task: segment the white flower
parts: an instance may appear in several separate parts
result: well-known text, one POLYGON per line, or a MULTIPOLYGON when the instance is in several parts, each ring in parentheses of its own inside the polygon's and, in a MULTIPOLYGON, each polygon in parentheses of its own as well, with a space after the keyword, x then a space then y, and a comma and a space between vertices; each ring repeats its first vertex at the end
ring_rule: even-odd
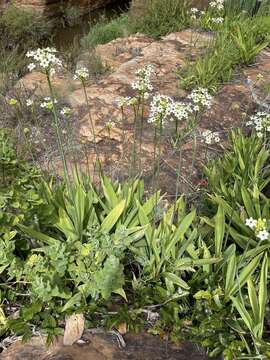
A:
POLYGON ((196 106, 196 110, 193 111, 199 111, 199 106, 210 108, 212 104, 213 98, 209 93, 207 89, 205 88, 196 88, 198 89, 194 89, 188 96, 188 100, 189 99, 193 102, 195 106, 194 107, 196 106))
POLYGON ((262 230, 258 232, 257 237, 261 240, 267 240, 269 236, 269 232, 266 230, 262 230))
POLYGON ((89 72, 87 68, 85 67, 81 67, 79 68, 75 71, 74 80, 79 80, 84 81, 88 79, 89 79, 89 72))
POLYGON ((40 107, 44 109, 51 110, 53 109, 54 104, 57 104, 57 100, 55 99, 53 102, 52 99, 50 97, 46 97, 45 99, 44 97, 44 101, 40 104, 40 107))
POLYGON ((172 102, 171 105, 171 114, 178 120, 187 120, 193 111, 191 104, 182 102, 172 102))
POLYGON ((210 130, 205 130, 202 134, 203 140, 202 138, 202 142, 206 143, 208 145, 215 144, 213 143, 218 143, 220 142, 220 138, 217 132, 213 132, 210 130))
POLYGON ((116 125, 116 123, 110 120, 106 122, 106 126, 109 130, 115 127, 116 125))
POLYGON ((190 12, 194 14, 198 13, 199 11, 199 9, 194 7, 190 9, 190 12))
POLYGON ((127 100, 127 105, 132 106, 134 106, 138 104, 138 98, 136 97, 132 97, 127 100))
POLYGON ((173 101, 170 97, 163 95, 157 94, 159 95, 154 96, 151 105, 150 115, 148 121, 149 123, 153 123, 156 125, 161 125, 163 126, 165 122, 171 114, 172 112, 173 101))
POLYGON ((223 23, 224 19, 225 18, 219 17, 215 18, 211 18, 211 21, 216 24, 220 24, 223 23))
POLYGON ((33 63, 30 63, 28 66, 28 68, 30 72, 34 70, 36 67, 37 66, 33 63))
POLYGON ((118 97, 117 99, 116 97, 116 102, 120 109, 121 107, 121 109, 124 108, 127 104, 128 106, 128 103, 131 98, 129 97, 118 97))
POLYGON ((256 114, 250 117, 250 121, 249 121, 245 124, 248 126, 252 126, 256 130, 258 138, 259 137, 263 137, 264 134, 270 132, 270 114, 266 112, 257 112, 256 114))
POLYGON ((213 0, 215 1, 211 1, 209 4, 209 6, 218 10, 219 11, 223 10, 224 8, 224 0, 213 0))
POLYGON ((33 105, 33 100, 31 99, 27 99, 26 102, 26 106, 29 107, 33 105))
POLYGON ((152 91, 153 89, 153 87, 151 83, 150 78, 154 70, 154 67, 151 65, 145 65, 144 67, 136 71, 136 74, 137 80, 132 83, 132 88, 139 91, 139 93, 147 93, 152 91))
POLYGON ((68 107, 63 107, 65 108, 61 109, 60 114, 64 116, 68 116, 71 115, 71 109, 68 107))
POLYGON ((30 71, 31 71, 37 66, 39 66, 42 70, 51 75, 55 73, 55 67, 61 67, 62 63, 60 59, 56 56, 56 49, 47 47, 42 49, 40 48, 36 50, 32 51, 28 51, 26 55, 28 58, 32 58, 33 62, 28 65, 29 72, 30 71))
POLYGON ((256 227, 257 221, 258 220, 256 220, 251 217, 249 218, 247 218, 245 222, 246 226, 247 226, 252 229, 254 229, 256 227))

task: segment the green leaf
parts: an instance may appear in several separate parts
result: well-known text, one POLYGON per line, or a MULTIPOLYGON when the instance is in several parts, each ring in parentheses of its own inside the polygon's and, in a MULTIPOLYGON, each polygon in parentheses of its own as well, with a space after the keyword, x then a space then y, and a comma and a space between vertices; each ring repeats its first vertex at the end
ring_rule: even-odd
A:
POLYGON ((40 241, 49 245, 54 245, 60 241, 56 239, 39 232, 29 227, 27 227, 21 224, 18 224, 18 227, 25 233, 29 236, 40 241))
POLYGON ((194 220, 196 216, 196 212, 194 209, 193 211, 184 217, 174 234, 166 249, 165 254, 165 256, 168 256, 170 254, 174 247, 177 243, 182 241, 183 240, 186 233, 189 228, 194 220))
POLYGON ((62 308, 61 312, 64 312, 74 307, 74 305, 80 304, 81 300, 81 295, 82 297, 81 293, 76 293, 78 294, 73 295, 66 303, 62 308))
POLYGON ((250 195, 245 187, 242 187, 241 191, 242 197, 246 211, 247 211, 248 217, 250 217, 257 218, 257 217, 256 213, 254 209, 253 202, 250 195))
POLYGON ((242 319, 250 331, 252 334, 253 332, 253 322, 249 314, 244 305, 240 302, 239 298, 237 298, 230 296, 232 297, 230 297, 235 307, 239 313, 242 319))
POLYGON ((94 274, 94 277, 97 289, 99 290, 102 296, 105 300, 109 299, 111 293, 117 291, 122 288, 125 282, 124 273, 123 274, 124 268, 122 264, 121 265, 119 259, 113 255, 106 259, 106 260, 102 269, 101 269, 94 274))
POLYGON ((118 205, 119 201, 119 200, 115 192, 111 183, 107 177, 103 175, 102 180, 102 185, 104 194, 109 204, 110 209, 112 209, 116 207, 118 205))
POLYGON ((265 312, 268 295, 267 292, 267 283, 269 262, 268 258, 268 254, 266 253, 263 260, 260 276, 259 291, 259 319, 261 327, 259 333, 259 337, 261 340, 263 333, 263 329, 265 312))
POLYGON ((236 292, 240 290, 243 285, 245 284, 248 279, 256 269, 260 261, 262 256, 260 255, 257 256, 257 257, 252 260, 249 264, 245 266, 243 270, 241 272, 238 278, 236 278, 232 287, 228 290, 227 295, 228 296, 233 296, 236 292))
POLYGON ((232 246, 232 253, 230 258, 229 258, 226 275, 225 286, 225 294, 228 294, 231 288, 232 290, 234 282, 234 281, 236 274, 236 254, 235 256, 236 248, 234 244, 232 246))
POLYGON ((173 282, 172 283, 177 285, 182 288, 186 290, 189 290, 190 288, 188 284, 178 276, 172 273, 168 272, 165 272, 161 275, 163 275, 163 277, 169 281, 173 282))
POLYGON ((126 302, 128 302, 126 294, 123 288, 118 288, 120 289, 113 290, 113 293, 115 293, 119 295, 123 298, 124 298, 126 302))
POLYGON ((224 234, 225 230, 225 220, 224 209, 222 205, 220 204, 218 208, 218 211, 215 217, 215 253, 216 257, 221 257, 222 251, 224 234))
POLYGON ((104 220, 101 225, 101 231, 106 233, 110 231, 119 219, 121 216, 125 208, 126 201, 124 200, 122 200, 117 206, 113 208, 104 220))
POLYGON ((259 320, 259 305, 256 290, 254 286, 253 282, 251 278, 249 278, 247 282, 248 287, 248 291, 249 299, 253 313, 253 317, 256 324, 258 324, 259 320))

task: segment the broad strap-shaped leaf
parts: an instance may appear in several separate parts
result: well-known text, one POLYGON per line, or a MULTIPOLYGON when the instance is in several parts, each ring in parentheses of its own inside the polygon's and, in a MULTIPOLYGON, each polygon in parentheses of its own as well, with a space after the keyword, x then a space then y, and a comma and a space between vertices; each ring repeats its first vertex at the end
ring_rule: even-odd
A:
POLYGON ((225 294, 229 294, 230 291, 233 287, 236 274, 236 246, 233 244, 231 247, 231 255, 228 261, 225 284, 225 294))
POLYGON ((187 231, 190 227, 196 216, 196 211, 194 210, 187 215, 186 215, 179 225, 168 245, 166 249, 165 256, 168 256, 174 249, 175 245, 183 240, 185 235, 187 231))
POLYGON ((119 201, 119 199, 111 183, 107 177, 105 176, 103 176, 101 181, 103 190, 105 197, 108 202, 110 210, 111 209, 112 209, 118 205, 119 201))
POLYGON ((251 278, 249 278, 247 282, 248 287, 248 291, 249 301, 252 309, 254 322, 256 324, 260 323, 259 322, 259 306, 258 299, 255 287, 253 282, 251 278))
POLYGON ((268 254, 266 253, 263 260, 260 276, 259 293, 259 319, 261 327, 260 330, 259 334, 259 338, 262 338, 263 333, 263 329, 265 313, 266 304, 268 296, 267 291, 267 287, 268 269, 269 265, 268 254))
POLYGON ((120 218, 125 208, 126 201, 124 200, 123 200, 115 207, 114 207, 103 221, 101 225, 101 231, 105 232, 109 232, 120 218))
POLYGON ((243 304, 242 303, 239 298, 236 298, 232 296, 230 297, 233 303, 233 304, 239 313, 242 319, 252 334, 253 332, 253 326, 254 324, 250 315, 243 304))
POLYGON ((177 285, 182 288, 186 290, 189 290, 190 288, 188 284, 178 276, 176 274, 168 272, 165 272, 161 275, 163 275, 164 279, 166 279, 172 282, 173 284, 177 285))
POLYGON ((23 232, 29 236, 42 242, 43 243, 50 245, 55 245, 53 244, 58 243, 59 240, 56 239, 44 234, 33 229, 29 227, 27 227, 21 224, 18 224, 18 226, 23 232))
POLYGON ((225 218, 224 209, 221 203, 218 207, 218 209, 217 213, 215 217, 215 253, 216 257, 221 257, 222 252, 224 235, 225 231, 225 218))
POLYGON ((242 287, 247 281, 250 276, 251 276, 258 266, 258 265, 260 262, 262 255, 259 255, 253 259, 250 263, 245 266, 239 275, 239 276, 234 279, 234 283, 231 288, 228 289, 226 295, 227 296, 229 297, 234 295, 237 291, 239 291, 242 287))
POLYGON ((241 193, 242 197, 246 212, 247 212, 248 216, 248 217, 257 218, 256 212, 253 205, 253 201, 248 191, 245 187, 242 187, 241 189, 241 193))

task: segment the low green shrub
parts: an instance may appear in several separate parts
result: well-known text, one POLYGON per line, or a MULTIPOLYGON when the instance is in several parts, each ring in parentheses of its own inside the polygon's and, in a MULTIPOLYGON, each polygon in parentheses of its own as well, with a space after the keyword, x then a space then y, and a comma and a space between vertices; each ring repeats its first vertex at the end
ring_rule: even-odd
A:
POLYGON ((245 136, 241 131, 236 131, 231 133, 231 148, 224 154, 222 158, 211 161, 204 167, 204 172, 207 177, 211 191, 229 201, 238 203, 241 192, 241 187, 250 188, 256 185, 261 193, 266 188, 270 181, 269 173, 267 167, 269 160, 269 151, 263 145, 263 141, 254 133, 249 137, 245 136))
POLYGON ((225 17, 224 24, 220 25, 215 37, 210 43, 204 54, 194 63, 189 63, 183 68, 177 71, 181 85, 187 88, 191 88, 199 86, 215 89, 221 84, 230 80, 237 66, 244 65, 249 65, 253 63, 256 57, 270 42, 269 31, 269 18, 258 16, 251 18, 245 15, 241 15, 234 17, 225 17))
POLYGON ((190 6, 187 1, 183 0, 169 0, 165 1, 161 0, 155 0, 148 2, 146 8, 143 13, 133 19, 131 17, 131 26, 132 32, 140 32, 153 37, 158 38, 167 34, 171 32, 179 31, 184 28, 188 27, 190 18, 189 11, 190 6))
POLYGON ((214 90, 222 83, 227 82, 231 79, 235 65, 237 54, 234 45, 227 29, 225 29, 217 34, 217 37, 211 40, 202 56, 194 63, 190 62, 185 66, 177 71, 180 81, 180 85, 186 88, 205 87, 214 90))
POLYGON ((82 40, 82 45, 85 47, 92 47, 100 44, 104 44, 118 38, 127 36, 132 33, 140 32, 155 38, 159 38, 171 32, 181 30, 189 25, 189 6, 187 1, 183 0, 169 0, 165 1, 161 0, 155 0, 148 3, 143 13, 138 16, 131 14, 125 14, 115 19, 108 21, 101 21, 92 26, 88 35, 85 36, 82 40))
POLYGON ((81 8, 80 7, 69 4, 66 5, 61 7, 61 13, 62 11, 61 17, 62 23, 64 27, 67 26, 73 26, 79 24, 80 21, 83 15, 83 12, 81 8))
POLYGON ((269 312, 269 300, 268 267, 270 246, 267 236, 262 237, 261 231, 269 235, 270 200, 263 192, 270 179, 268 165, 269 153, 262 141, 253 134, 249 137, 235 131, 231 137, 231 146, 220 159, 215 159, 205 167, 209 183, 207 204, 211 203, 211 211, 198 216, 195 209, 187 210, 183 196, 169 208, 165 207, 159 192, 146 199, 143 182, 139 180, 130 180, 122 185, 102 176, 100 189, 95 187, 88 176, 81 174, 75 169, 69 183, 61 184, 55 179, 46 179, 40 172, 17 157, 15 144, 6 130, 1 132, 0 140, 1 204, 0 221, 1 227, 0 256, 1 300, 0 329, 2 333, 12 332, 23 335, 25 340, 32 335, 32 325, 39 326, 48 336, 48 342, 53 336, 64 333, 61 323, 65 315, 75 312, 83 312, 89 321, 94 321, 93 316, 88 317, 88 313, 99 309, 104 315, 107 325, 118 324, 123 320, 137 329, 142 325, 145 309, 157 306, 160 318, 150 331, 156 334, 169 328, 173 339, 190 339, 206 347, 210 356, 219 356, 222 352, 226 360, 259 354, 267 357, 269 353, 267 329, 269 312), (5 304, 7 300, 9 304, 20 304, 19 318, 14 319, 5 304), (107 313, 112 305, 118 309, 117 314, 110 318, 107 313))
MULTIPOLYGON (((227 15, 236 15, 244 11, 248 13, 250 15, 254 15, 258 11, 260 6, 262 6, 258 0, 228 0, 226 1, 225 2, 225 10, 227 15)), ((264 1, 265 0, 261 1, 265 3, 269 0, 264 1)))
POLYGON ((117 38, 126 37, 129 33, 129 20, 127 15, 123 15, 119 17, 110 21, 101 21, 96 24, 92 26, 89 33, 81 40, 82 46, 87 48, 95 46, 99 44, 104 44, 109 42, 117 38))
POLYGON ((35 12, 28 10, 24 10, 15 6, 11 5, 4 12, 0 18, 0 29, 2 36, 1 38, 7 48, 13 48, 20 47, 21 50, 28 49, 42 43, 50 37, 51 30, 53 24, 41 15, 39 15, 35 12))
POLYGON ((11 86, 23 73, 26 62, 25 54, 29 49, 44 46, 50 42, 50 36, 53 26, 52 22, 35 12, 24 10, 10 4, 0 17, 0 30, 1 34, 0 53, 0 93, 5 94, 11 86))

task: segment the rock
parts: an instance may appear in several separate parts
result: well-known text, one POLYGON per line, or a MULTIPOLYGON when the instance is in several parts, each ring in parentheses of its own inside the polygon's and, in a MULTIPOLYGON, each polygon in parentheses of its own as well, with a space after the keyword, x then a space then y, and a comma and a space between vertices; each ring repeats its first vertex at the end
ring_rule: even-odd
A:
POLYGON ((186 360, 187 358, 191 360, 207 360, 208 358, 205 354, 202 349, 186 341, 178 346, 156 336, 152 336, 146 333, 138 334, 128 334, 124 337, 126 344, 125 349, 119 349, 116 339, 108 335, 92 335, 86 332, 83 337, 83 341, 72 346, 63 346, 63 339, 59 337, 48 349, 45 345, 45 339, 42 337, 36 337, 32 339, 26 344, 19 342, 14 344, 0 356, 2 360, 14 360, 18 359, 23 360, 114 360, 152 360, 153 358, 156 360, 186 360))
MULTIPOLYGON (((45 97, 49 95, 49 89, 47 80, 46 75, 37 71, 33 71, 35 72, 29 73, 19 80, 14 86, 15 90, 25 90, 30 93, 34 93, 38 97, 45 97)), ((61 98, 67 96, 70 92, 82 87, 80 81, 76 81, 71 78, 64 76, 54 75, 52 78, 52 85, 55 90, 57 94, 61 94, 61 98)))
POLYGON ((129 37, 122 39, 122 38, 114 40, 108 44, 102 45, 98 45, 96 48, 96 52, 101 58, 103 63, 109 66, 111 70, 116 70, 119 66, 137 56, 141 56, 142 50, 149 45, 154 42, 154 40, 142 34, 136 34, 129 37))
POLYGON ((64 334, 63 343, 65 345, 72 345, 80 339, 83 334, 84 330, 85 321, 84 316, 83 314, 73 314, 69 316, 66 316, 65 323, 65 330, 64 334))
MULTIPOLYGON (((86 92, 89 102, 91 118, 95 128, 95 145, 91 122, 86 114, 89 110, 81 84, 72 80, 72 74, 68 78, 58 75, 53 78, 53 83, 59 95, 64 96, 76 115, 74 123, 78 144, 77 151, 82 144, 87 154, 78 156, 80 164, 87 170, 92 172, 97 156, 94 148, 98 148, 98 153, 106 171, 119 180, 125 179, 129 174, 131 154, 134 148, 134 116, 132 108, 126 108, 123 115, 116 102, 117 96, 134 96, 131 85, 135 78, 135 74, 137 70, 147 64, 153 64, 155 71, 152 80, 154 92, 171 96, 176 100, 185 100, 187 92, 181 89, 176 70, 184 66, 187 58, 191 56, 196 60, 212 38, 211 34, 189 30, 185 30, 167 36, 157 42, 139 33, 126 39, 117 39, 108 44, 98 46, 96 50, 103 62, 109 64, 111 69, 96 81, 92 81, 86 84, 86 92), (116 125, 108 132, 107 122, 112 122, 116 125)), ((223 85, 215 96, 212 108, 202 114, 197 127, 197 152, 195 162, 193 158, 193 142, 189 138, 182 145, 180 179, 178 174, 180 155, 179 151, 173 147, 170 141, 174 132, 173 124, 169 122, 164 131, 161 149, 159 186, 168 196, 173 197, 175 193, 175 186, 177 179, 181 183, 179 187, 181 192, 188 192, 198 190, 196 183, 199 178, 206 151, 205 147, 201 140, 201 133, 207 129, 219 132, 222 142, 226 141, 228 133, 232 129, 242 125, 244 116, 254 110, 256 106, 251 96, 247 81, 247 76, 256 81, 258 73, 262 74, 263 78, 260 82, 261 86, 270 81, 270 50, 265 50, 257 57, 255 65, 241 69, 233 81, 223 85)), ((133 170, 141 171, 148 189, 154 185, 155 172, 153 160, 154 156, 154 128, 147 122, 150 100, 146 100, 142 128, 141 145, 136 145, 137 160, 133 170)), ((16 87, 22 84, 27 89, 33 91, 36 86, 36 94, 44 94, 48 90, 44 76, 34 72, 21 79, 16 87)), ((213 146, 207 155, 213 156, 221 152, 222 147, 213 146)))
MULTIPOLYGON (((84 12, 88 12, 95 9, 105 6, 116 0, 56 0, 16 0, 12 2, 16 6, 31 10, 36 11, 43 13, 47 15, 51 15, 56 16, 60 14, 64 6, 75 6, 80 8, 84 12)), ((1 4, 2 9, 8 5, 12 0, 4 0, 4 4, 1 4)))

